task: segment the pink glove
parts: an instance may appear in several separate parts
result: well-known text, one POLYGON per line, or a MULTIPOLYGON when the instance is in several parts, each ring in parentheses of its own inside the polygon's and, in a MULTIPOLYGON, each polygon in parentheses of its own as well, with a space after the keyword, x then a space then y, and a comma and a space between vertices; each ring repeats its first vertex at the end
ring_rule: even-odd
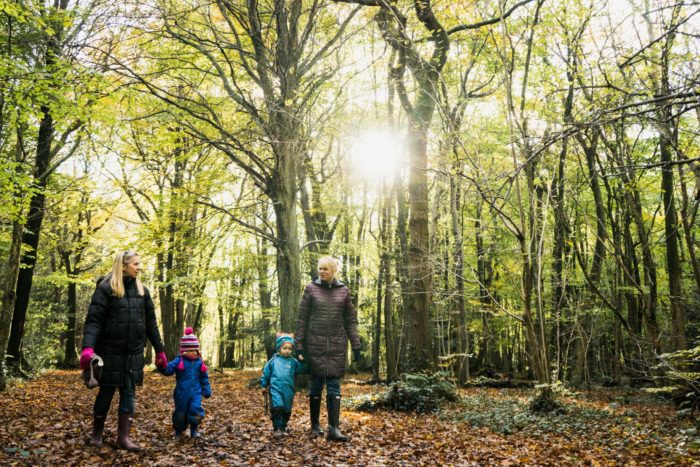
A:
POLYGON ((167 368, 168 361, 165 352, 160 352, 156 354, 156 358, 155 363, 157 368, 163 369, 167 368))
POLYGON ((91 359, 94 354, 94 348, 86 347, 82 349, 80 357, 80 369, 86 370, 90 368, 90 363, 91 359))
POLYGON ((180 371, 184 371, 184 361, 185 360, 181 359, 177 366, 177 370, 180 371))
POLYGON ((203 361, 200 367, 200 371, 203 373, 205 373, 209 370, 203 361))

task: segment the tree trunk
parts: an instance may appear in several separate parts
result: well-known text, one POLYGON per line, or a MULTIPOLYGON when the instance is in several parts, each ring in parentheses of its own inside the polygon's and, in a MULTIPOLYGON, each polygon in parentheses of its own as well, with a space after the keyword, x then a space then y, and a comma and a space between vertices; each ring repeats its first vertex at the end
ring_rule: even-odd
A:
POLYGON ((432 329, 430 318, 430 298, 432 278, 432 270, 430 262, 429 211, 427 172, 427 128, 413 125, 409 133, 409 160, 410 164, 409 185, 409 227, 410 233, 408 278, 409 294, 405 310, 406 343, 405 368, 409 373, 426 370, 432 367, 433 360, 431 339, 432 329))
POLYGON ((381 347, 382 327, 382 295, 384 286, 383 281, 384 280, 381 261, 380 259, 380 267, 376 284, 376 308, 373 337, 372 342, 372 369, 375 381, 380 381, 380 364, 381 358, 380 351, 381 347))
MULTIPOLYGON (((0 355, 5 355, 10 332, 15 301, 16 285, 19 270, 23 225, 18 221, 13 221, 12 235, 8 257, 7 265, 0 274, 3 276, 0 282, 0 355)), ((4 391, 6 388, 4 365, 4 358, 0 358, 0 391, 4 391)))
POLYGON ((280 302, 281 324, 281 330, 285 332, 295 332, 300 297, 300 286, 301 280, 299 244, 297 228, 296 207, 296 170, 294 170, 293 154, 280 155, 278 165, 279 173, 276 178, 275 190, 271 196, 274 208, 278 242, 276 260, 280 302))
POLYGON ((479 294, 478 298, 481 308, 480 312, 482 321, 482 332, 479 358, 482 370, 493 366, 494 342, 494 336, 489 319, 492 302, 490 287, 492 273, 491 258, 484 245, 483 212, 481 196, 476 202, 476 214, 474 222, 475 241, 477 265, 477 273, 479 294))
MULTIPOLYGON (((36 191, 31 199, 27 220, 22 239, 25 250, 21 255, 16 291, 16 297, 12 321, 10 337, 7 348, 8 363, 12 366, 19 366, 21 359, 22 343, 27 312, 33 280, 34 268, 37 259, 40 234, 45 212, 45 190, 47 186, 47 178, 46 173, 50 165, 52 154, 51 148, 54 130, 53 118, 47 106, 42 106, 41 111, 43 116, 39 126, 34 174, 34 180, 36 191)), ((50 52, 55 54, 55 49, 50 52)))
POLYGON ((687 348, 687 341, 685 333, 685 311, 683 305, 681 278, 682 274, 679 255, 678 234, 678 222, 674 198, 674 188, 672 158, 670 143, 665 135, 661 133, 659 142, 662 162, 666 163, 662 169, 662 183, 663 199, 665 215, 664 220, 665 230, 667 271, 668 275, 671 313, 671 344, 672 350, 682 350, 687 348))
POLYGON ((380 239, 381 243, 380 273, 383 277, 384 293, 384 302, 383 306, 384 318, 384 335, 386 370, 386 378, 387 382, 395 381, 398 377, 397 356, 395 344, 393 308, 393 291, 392 284, 391 261, 393 248, 392 207, 391 209, 390 195, 384 197, 382 213, 382 231, 380 239))
POLYGON ((461 195, 461 190, 457 176, 450 176, 450 207, 453 242, 453 258, 456 295, 454 301, 455 312, 458 314, 459 324, 458 340, 459 348, 459 355, 457 369, 459 382, 463 383, 470 379, 470 362, 469 358, 470 344, 468 330, 468 320, 466 314, 464 295, 464 264, 462 225, 461 216, 462 212, 461 195))
POLYGON ((67 323, 65 348, 63 365, 67 368, 76 368, 78 361, 78 356, 76 350, 76 327, 77 305, 77 285, 75 281, 75 272, 71 266, 70 253, 62 254, 64 266, 69 280, 67 287, 67 314, 66 325, 67 323))

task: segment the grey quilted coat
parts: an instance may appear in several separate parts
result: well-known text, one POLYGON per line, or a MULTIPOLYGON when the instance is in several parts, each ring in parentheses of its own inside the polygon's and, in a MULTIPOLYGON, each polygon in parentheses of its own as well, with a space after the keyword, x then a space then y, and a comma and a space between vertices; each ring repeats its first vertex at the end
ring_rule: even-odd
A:
POLYGON ((311 375, 331 377, 340 377, 344 375, 347 356, 347 341, 350 340, 351 348, 359 350, 361 345, 357 327, 357 313, 352 304, 350 292, 343 282, 336 280, 329 284, 323 282, 319 279, 316 279, 305 288, 301 301, 295 338, 297 351, 302 351, 311 375))

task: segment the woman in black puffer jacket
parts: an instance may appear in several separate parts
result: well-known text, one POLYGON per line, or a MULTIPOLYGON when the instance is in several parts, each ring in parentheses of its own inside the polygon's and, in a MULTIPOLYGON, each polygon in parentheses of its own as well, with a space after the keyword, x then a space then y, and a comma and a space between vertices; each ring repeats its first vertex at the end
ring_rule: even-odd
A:
POLYGON ((344 283, 335 278, 338 267, 337 259, 330 257, 323 257, 318 262, 319 277, 310 283, 305 289, 300 306, 295 340, 299 358, 307 363, 311 377, 311 386, 309 394, 311 428, 313 435, 322 436, 323 432, 319 422, 322 390, 325 384, 327 396, 328 428, 327 439, 335 441, 344 441, 348 440, 339 430, 340 398, 340 378, 344 375, 347 352, 347 341, 350 339, 354 362, 360 358, 360 340, 357 328, 357 314, 352 303, 350 291, 344 283))
POLYGON ((90 445, 101 447, 105 420, 115 392, 119 387, 118 432, 117 445, 132 452, 141 449, 129 439, 135 404, 135 386, 143 383, 144 350, 148 338, 156 351, 156 366, 167 367, 167 358, 164 352, 164 347, 157 324, 154 306, 149 292, 137 277, 142 267, 137 252, 128 250, 116 256, 111 272, 99 282, 93 294, 85 322, 80 365, 82 369, 88 369, 93 355, 99 355, 104 362, 99 389, 94 406, 93 431, 89 441, 90 445))

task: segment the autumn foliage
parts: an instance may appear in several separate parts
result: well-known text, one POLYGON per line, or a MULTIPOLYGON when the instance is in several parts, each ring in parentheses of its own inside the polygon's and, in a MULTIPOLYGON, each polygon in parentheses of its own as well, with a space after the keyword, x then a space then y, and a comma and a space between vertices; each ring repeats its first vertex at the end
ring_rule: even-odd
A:
POLYGON ((170 424, 172 381, 151 373, 137 393, 137 419, 131 436, 145 448, 141 454, 115 450, 116 423, 115 402, 106 426, 106 446, 97 450, 84 445, 90 429, 92 404, 96 393, 83 388, 78 371, 51 371, 34 380, 14 387, 5 394, 0 409, 0 465, 97 465, 102 464, 185 465, 569 465, 692 465, 697 462, 698 451, 693 449, 693 419, 678 418, 671 403, 642 398, 641 393, 620 389, 572 394, 562 402, 568 407, 567 413, 554 416, 536 416, 527 411, 528 399, 534 394, 533 390, 472 388, 458 391, 459 400, 447 403, 434 414, 383 410, 363 412, 350 409, 361 398, 383 389, 347 381, 343 386, 345 397, 341 420, 342 429, 353 438, 346 444, 331 444, 324 439, 314 439, 308 436, 307 401, 303 394, 297 395, 290 425, 292 436, 274 442, 260 391, 246 383, 257 374, 251 371, 212 373, 213 397, 205 403, 207 415, 202 426, 203 440, 174 443, 170 424))

